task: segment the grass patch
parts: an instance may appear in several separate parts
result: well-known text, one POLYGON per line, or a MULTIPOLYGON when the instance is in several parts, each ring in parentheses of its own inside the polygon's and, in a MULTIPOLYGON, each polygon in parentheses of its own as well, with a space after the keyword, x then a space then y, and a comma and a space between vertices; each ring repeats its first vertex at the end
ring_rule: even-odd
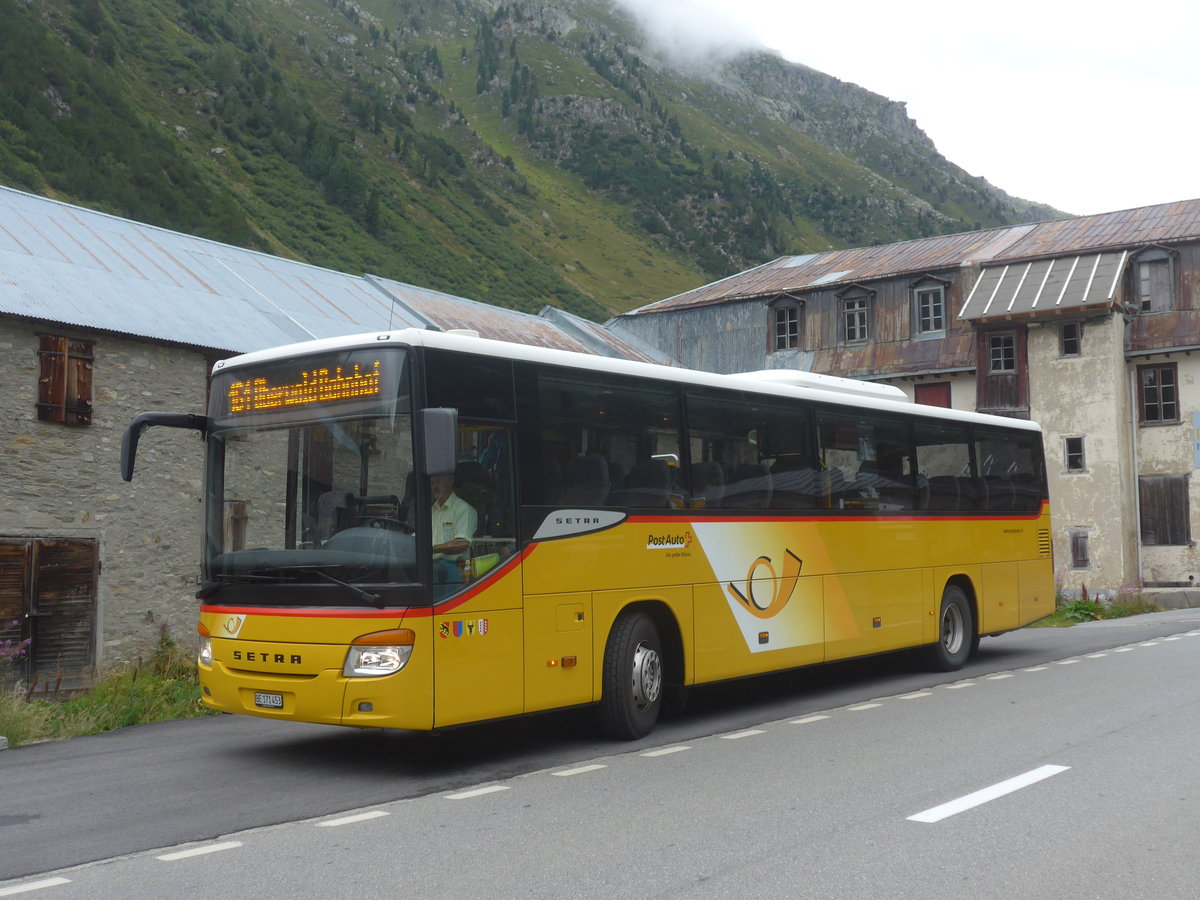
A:
POLYGON ((1079 598, 1065 597, 1061 592, 1056 595, 1056 608, 1053 614, 1035 623, 1030 627, 1068 627, 1082 622, 1122 618, 1147 613, 1161 611, 1161 607, 1149 600, 1137 589, 1123 589, 1111 600, 1103 601, 1091 599, 1085 589, 1079 598))
POLYGON ((59 699, 39 698, 17 688, 0 689, 0 735, 4 735, 12 746, 98 733, 138 724, 194 717, 210 714, 201 704, 194 656, 174 642, 165 625, 150 659, 113 667, 105 671, 87 691, 59 699))

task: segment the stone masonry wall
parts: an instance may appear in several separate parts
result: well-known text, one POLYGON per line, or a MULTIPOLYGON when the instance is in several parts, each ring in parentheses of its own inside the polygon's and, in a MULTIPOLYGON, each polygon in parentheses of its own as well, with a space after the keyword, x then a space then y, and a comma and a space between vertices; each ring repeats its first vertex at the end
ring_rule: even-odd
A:
POLYGON ((199 353, 113 336, 2 319, 0 329, 0 431, 0 537, 82 538, 98 540, 100 560, 97 633, 98 665, 137 658, 153 647, 164 624, 184 647, 195 644, 196 580, 198 572, 203 460, 203 443, 195 431, 155 428, 143 434, 133 483, 121 481, 118 461, 123 430, 136 413, 149 410, 203 413, 208 361, 199 353), (38 334, 57 334, 94 342, 93 413, 91 425, 77 426, 37 421, 38 334))

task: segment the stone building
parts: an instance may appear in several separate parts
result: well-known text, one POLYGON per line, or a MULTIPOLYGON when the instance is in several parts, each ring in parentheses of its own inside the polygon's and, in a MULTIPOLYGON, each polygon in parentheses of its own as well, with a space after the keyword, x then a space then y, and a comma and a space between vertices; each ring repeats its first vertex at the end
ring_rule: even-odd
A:
POLYGON ((135 414, 149 410, 203 412, 207 373, 214 360, 251 350, 313 338, 401 328, 472 328, 487 337, 645 360, 661 358, 595 325, 554 309, 531 316, 369 275, 348 275, 167 231, 0 187, 0 384, 0 509, 0 640, 33 641, 17 675, 42 686, 71 688, 85 681, 95 665, 144 655, 166 627, 175 639, 190 643, 195 629, 203 449, 194 432, 152 428, 142 438, 135 481, 122 482, 118 462, 122 432, 135 414))
POLYGON ((608 324, 615 333, 653 344, 686 366, 720 373, 783 367, 886 382, 900 387, 915 401, 1032 419, 1043 425, 1051 494, 1056 568, 1064 592, 1115 593, 1123 589, 1191 587, 1200 575, 1200 556, 1191 532, 1191 509, 1198 506, 1200 488, 1191 477, 1200 457, 1200 199, 1103 214, 869 247, 783 258, 619 316, 608 324))

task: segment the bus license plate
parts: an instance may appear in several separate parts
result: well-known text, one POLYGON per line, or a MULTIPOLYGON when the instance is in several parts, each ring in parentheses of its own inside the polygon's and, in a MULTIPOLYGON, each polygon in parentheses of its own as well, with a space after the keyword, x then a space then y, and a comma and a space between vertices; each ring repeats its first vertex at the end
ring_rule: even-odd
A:
POLYGON ((257 707, 273 709, 282 709, 284 704, 283 701, 283 695, 279 693, 259 692, 255 692, 254 697, 254 702, 257 707))

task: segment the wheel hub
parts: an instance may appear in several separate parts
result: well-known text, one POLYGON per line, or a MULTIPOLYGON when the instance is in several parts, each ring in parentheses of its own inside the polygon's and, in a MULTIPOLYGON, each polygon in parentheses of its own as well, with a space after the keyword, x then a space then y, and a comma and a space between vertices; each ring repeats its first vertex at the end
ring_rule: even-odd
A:
POLYGON ((632 691, 635 705, 641 712, 649 709, 657 700, 661 691, 662 681, 662 664, 660 655, 654 648, 643 642, 638 645, 633 654, 632 691))
POLYGON ((955 654, 960 650, 965 639, 965 627, 961 611, 956 604, 948 604, 943 613, 942 624, 942 643, 946 651, 951 654, 955 654))

